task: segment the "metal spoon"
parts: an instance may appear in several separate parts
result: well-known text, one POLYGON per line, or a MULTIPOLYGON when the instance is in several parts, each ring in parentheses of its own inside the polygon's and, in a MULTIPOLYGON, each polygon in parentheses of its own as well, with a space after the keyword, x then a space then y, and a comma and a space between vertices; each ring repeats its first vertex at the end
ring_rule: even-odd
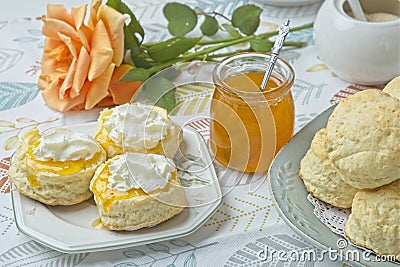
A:
POLYGON ((284 23, 284 24, 279 27, 278 36, 271 50, 271 55, 270 60, 268 64, 267 69, 265 73, 260 87, 262 92, 263 91, 264 91, 268 82, 277 59, 280 51, 283 46, 284 41, 289 32, 290 28, 289 25, 291 20, 287 19, 284 23))

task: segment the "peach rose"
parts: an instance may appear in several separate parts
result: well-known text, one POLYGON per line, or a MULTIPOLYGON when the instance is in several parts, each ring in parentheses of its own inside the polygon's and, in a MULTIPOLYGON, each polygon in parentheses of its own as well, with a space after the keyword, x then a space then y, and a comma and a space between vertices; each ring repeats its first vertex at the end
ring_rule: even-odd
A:
POLYGON ((125 16, 110 7, 102 4, 100 0, 93 0, 90 9, 90 14, 88 25, 84 23, 87 5, 83 5, 78 8, 72 8, 70 13, 61 5, 47 4, 47 15, 42 17, 43 22, 42 33, 46 36, 42 61, 41 74, 39 78, 38 86, 43 90, 42 94, 46 103, 50 108, 60 111, 64 111, 80 109, 90 109, 97 105, 123 104, 129 101, 141 83, 137 82, 117 82, 133 66, 122 64, 124 53, 124 37, 123 28, 125 20, 125 16))

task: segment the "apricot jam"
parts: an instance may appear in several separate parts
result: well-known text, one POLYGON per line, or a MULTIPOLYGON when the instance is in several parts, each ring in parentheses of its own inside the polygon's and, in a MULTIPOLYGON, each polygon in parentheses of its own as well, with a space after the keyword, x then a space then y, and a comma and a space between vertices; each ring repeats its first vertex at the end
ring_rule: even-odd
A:
POLYGON ((35 175, 42 172, 42 173, 46 172, 56 174, 61 176, 73 174, 92 166, 98 162, 101 156, 101 152, 96 153, 92 158, 87 160, 83 159, 75 160, 69 160, 63 161, 49 160, 43 161, 36 158, 33 153, 34 148, 35 148, 39 145, 39 141, 36 141, 29 145, 26 156, 27 158, 27 167, 29 174, 27 178, 30 185, 34 188, 40 188, 41 185, 39 180, 37 179, 35 175))
POLYGON ((91 190, 95 196, 101 199, 104 206, 104 210, 107 214, 109 212, 110 208, 114 201, 126 199, 131 198, 137 196, 143 196, 148 195, 141 189, 131 189, 127 191, 121 191, 113 189, 107 187, 108 182, 108 178, 111 174, 109 168, 110 161, 108 161, 98 177, 94 180, 92 185, 91 190))
POLYGON ((30 173, 35 174, 41 172, 49 172, 61 175, 67 175, 75 173, 85 169, 91 166, 97 162, 101 156, 101 152, 96 153, 91 159, 87 160, 84 159, 60 161, 50 160, 45 161, 39 160, 33 155, 33 149, 39 145, 39 141, 36 141, 28 148, 27 159, 30 163, 28 166, 30 173))
MULTIPOLYGON (((109 213, 111 207, 114 202, 118 200, 123 200, 141 196, 145 197, 149 195, 144 191, 140 188, 137 189, 133 188, 126 191, 121 191, 114 189, 108 187, 108 179, 111 175, 109 168, 111 161, 106 161, 105 165, 99 174, 95 179, 92 184, 90 189, 93 193, 95 197, 99 199, 103 204, 105 213, 109 213)), ((178 179, 177 173, 176 171, 172 173, 172 176, 165 188, 160 189, 150 192, 150 194, 156 194, 162 191, 168 191, 171 185, 178 185, 177 181, 178 179)))
MULTIPOLYGON (((285 69, 288 73, 280 72, 279 66, 272 74, 264 91, 259 88, 264 75, 262 69, 266 66, 256 67, 258 63, 251 59, 249 68, 246 65, 250 58, 257 57, 264 59, 267 55, 253 53, 255 54, 239 54, 240 59, 240 63, 228 68, 216 67, 213 74, 215 89, 212 100, 210 112, 211 116, 210 133, 210 146, 217 160, 225 166, 238 170, 248 172, 255 172, 267 170, 274 156, 287 141, 292 137, 294 124, 294 104, 292 95, 290 91, 294 78, 293 71, 289 66, 285 69), (288 78, 286 74, 290 74, 288 78)), ((230 64, 231 62, 226 63, 222 60, 222 64, 230 64)), ((277 63, 281 64, 286 63, 282 61, 277 63)))
MULTIPOLYGON (((276 126, 276 137, 277 135, 275 154, 281 149, 284 144, 291 138, 293 134, 294 122, 294 104, 292 95, 290 91, 288 93, 276 102, 269 105, 272 112, 274 118, 274 122, 276 126)), ((254 72, 244 74, 248 77, 257 85, 261 84, 264 74, 265 73, 254 72)), ((266 88, 267 92, 278 88, 282 81, 275 77, 271 77, 268 82, 266 88)), ((233 78, 227 79, 227 83, 233 86, 235 82, 233 78)), ((254 87, 243 87, 243 89, 253 89, 254 91, 254 87)))

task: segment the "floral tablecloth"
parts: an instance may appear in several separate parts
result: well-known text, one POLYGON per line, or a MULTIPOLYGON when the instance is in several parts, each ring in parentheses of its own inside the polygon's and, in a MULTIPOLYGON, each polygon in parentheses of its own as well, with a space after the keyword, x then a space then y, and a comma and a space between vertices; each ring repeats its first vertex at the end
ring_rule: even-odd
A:
MULTIPOLYGON (((0 193, 0 266, 262 266, 343 266, 342 262, 334 262, 327 259, 321 262, 277 261, 263 261, 258 256, 258 252, 266 246, 272 249, 290 251, 319 250, 309 242, 292 231, 279 216, 274 206, 266 178, 257 190, 250 190, 251 181, 256 178, 246 175, 240 181, 223 199, 223 203, 217 211, 202 227, 192 234, 178 239, 135 247, 103 252, 88 252, 73 254, 65 254, 48 248, 19 232, 15 224, 10 194, 10 184, 7 177, 9 158, 14 151, 18 137, 29 129, 36 127, 42 130, 52 127, 96 120, 100 109, 60 113, 46 107, 37 85, 44 39, 41 33, 40 11, 45 11, 45 1, 25 1, 22 13, 18 11, 23 1, 17 1, 9 6, 3 6, 4 19, 0 16, 0 193)), ((296 131, 329 106, 354 93, 367 88, 342 81, 321 62, 312 40, 312 29, 290 34, 287 40, 308 42, 305 48, 282 51, 282 56, 294 66, 296 79, 292 90, 296 107, 296 131)), ((131 1, 126 1, 135 13, 147 32, 146 41, 158 41, 168 38, 165 21, 162 15, 162 8, 166 1, 147 0, 143 1, 131 1)), ((264 8, 260 31, 275 29, 286 17, 290 17, 294 26, 313 21, 321 3, 306 6, 281 8, 264 5, 260 2, 253 2, 264 8)), ((198 6, 204 10, 214 10, 229 15, 235 7, 250 2, 246 0, 227 1, 229 0, 200 1, 182 0, 192 7, 198 6)), ((178 101, 183 102, 196 96, 209 97, 213 88, 181 87, 178 91, 178 101)), ((197 114, 208 114, 203 105, 195 108, 182 108, 178 113, 180 121, 195 118, 197 114)), ((202 122, 193 124, 207 138, 207 123, 202 122)), ((52 3, 65 3, 68 7, 84 2, 80 1, 53 0, 52 3)), ((230 186, 228 181, 220 183, 222 187, 230 186)))

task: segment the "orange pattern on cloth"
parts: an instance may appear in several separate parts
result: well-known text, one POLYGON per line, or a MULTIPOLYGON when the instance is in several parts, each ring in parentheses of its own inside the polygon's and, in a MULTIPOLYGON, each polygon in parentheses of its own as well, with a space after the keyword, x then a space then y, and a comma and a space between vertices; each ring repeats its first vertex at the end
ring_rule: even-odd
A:
POLYGON ((10 157, 7 157, 0 160, 0 195, 1 193, 3 194, 10 193, 10 183, 8 177, 8 171, 10 164, 10 157))

